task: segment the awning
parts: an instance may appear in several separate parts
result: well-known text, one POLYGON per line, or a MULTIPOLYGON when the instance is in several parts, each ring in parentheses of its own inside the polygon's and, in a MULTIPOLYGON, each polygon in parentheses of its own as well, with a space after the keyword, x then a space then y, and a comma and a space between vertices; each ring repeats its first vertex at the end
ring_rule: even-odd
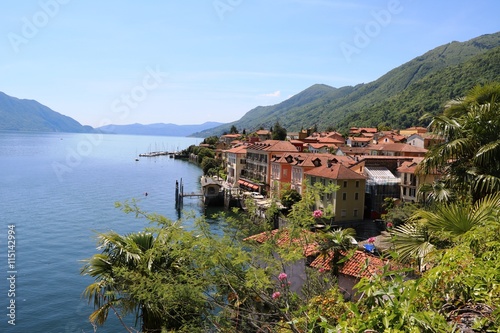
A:
POLYGON ((250 187, 256 190, 259 188, 257 185, 255 185, 249 184, 250 187))
POLYGON ((240 179, 239 181, 238 179, 238 183, 242 185, 245 183, 244 181, 240 179))
POLYGON ((365 167, 365 173, 368 178, 366 183, 369 185, 374 184, 379 185, 383 185, 396 184, 400 183, 400 179, 394 176, 386 167, 375 166, 365 167))

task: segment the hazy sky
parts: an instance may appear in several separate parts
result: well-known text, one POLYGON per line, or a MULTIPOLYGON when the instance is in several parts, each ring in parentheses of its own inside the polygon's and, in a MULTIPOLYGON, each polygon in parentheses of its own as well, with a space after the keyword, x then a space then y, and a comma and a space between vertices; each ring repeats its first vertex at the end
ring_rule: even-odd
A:
POLYGON ((0 14, 0 90, 11 96, 36 100, 58 112, 72 117, 84 124, 96 127, 102 124, 156 123, 199 124, 208 121, 227 122, 237 120, 255 106, 276 104, 316 83, 338 87, 373 81, 390 70, 440 45, 453 41, 463 41, 485 34, 500 31, 500 1, 376 0, 149 0, 142 1, 112 0, 22 0, 2 2, 0 14))

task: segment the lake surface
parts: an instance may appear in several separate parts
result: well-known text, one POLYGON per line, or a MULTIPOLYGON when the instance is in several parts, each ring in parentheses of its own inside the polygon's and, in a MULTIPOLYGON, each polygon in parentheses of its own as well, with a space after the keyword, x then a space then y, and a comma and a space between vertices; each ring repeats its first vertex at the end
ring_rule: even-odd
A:
MULTIPOLYGON (((202 171, 194 164, 164 156, 135 160, 138 154, 158 150, 176 151, 198 143, 202 140, 195 138, 85 134, 51 133, 22 133, 0 132, 0 310, 0 332, 95 332, 87 317, 94 310, 81 297, 81 293, 92 280, 79 274, 82 266, 81 260, 97 253, 95 231, 102 232, 112 230, 123 233, 140 231, 147 225, 147 221, 127 215, 114 207, 114 202, 138 199, 140 208, 148 212, 156 212, 174 220, 178 218, 174 205, 175 181, 182 178, 185 192, 197 192, 202 171), (14 266, 9 267, 7 258, 9 225, 15 232, 15 248, 9 247, 16 252, 14 266), (15 326, 9 324, 9 305, 15 300, 15 326), (8 295, 12 286, 7 278, 15 274, 14 287, 16 296, 8 295)), ((97 328, 97 332, 125 332, 111 312, 105 326, 97 328)), ((203 208, 199 198, 184 200, 184 209, 202 215, 203 208)), ((212 226, 216 231, 219 225, 214 222, 212 226)))

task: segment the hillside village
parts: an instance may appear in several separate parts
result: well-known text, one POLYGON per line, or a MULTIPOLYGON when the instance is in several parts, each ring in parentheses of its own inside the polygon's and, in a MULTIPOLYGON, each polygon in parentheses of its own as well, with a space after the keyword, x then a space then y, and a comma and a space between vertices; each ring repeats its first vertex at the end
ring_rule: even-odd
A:
POLYGON ((321 210, 331 207, 335 222, 361 221, 365 219, 379 219, 384 212, 384 199, 391 198, 398 202, 409 202, 414 203, 419 201, 418 189, 421 184, 433 182, 438 175, 420 175, 416 173, 417 168, 431 144, 442 141, 423 127, 412 127, 401 131, 391 130, 380 131, 376 128, 362 128, 352 127, 346 137, 336 131, 328 132, 314 132, 310 130, 288 133, 285 140, 273 140, 271 130, 259 130, 247 136, 235 133, 222 135, 217 145, 216 156, 221 161, 226 177, 223 186, 227 188, 237 188, 247 192, 257 192, 268 198, 279 200, 284 189, 291 189, 302 195, 307 185, 319 182, 323 184, 334 184, 340 186, 338 191, 320 198, 316 208, 321 210))

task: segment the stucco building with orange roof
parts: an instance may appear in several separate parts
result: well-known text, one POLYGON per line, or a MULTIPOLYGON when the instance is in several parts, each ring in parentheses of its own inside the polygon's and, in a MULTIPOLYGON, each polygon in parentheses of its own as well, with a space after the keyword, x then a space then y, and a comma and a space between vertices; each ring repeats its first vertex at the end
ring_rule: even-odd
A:
POLYGON ((366 176, 355 172, 340 163, 327 163, 327 164, 305 172, 307 183, 313 185, 318 182, 325 186, 330 185, 337 185, 339 190, 321 195, 316 205, 318 209, 325 210, 330 210, 334 215, 334 222, 359 221, 363 220, 365 203, 365 194, 366 176))
POLYGON ((268 140, 261 142, 257 142, 247 147, 246 167, 242 177, 251 189, 260 191, 264 190, 266 192, 270 190, 271 170, 271 161, 273 158, 281 156, 286 153, 296 153, 297 151, 296 147, 288 141, 272 140, 268 140))
POLYGON ((246 164, 246 160, 247 146, 241 145, 227 150, 223 152, 225 156, 224 161, 226 162, 227 178, 227 183, 232 187, 239 187, 238 184, 242 172, 245 168, 246 164))

